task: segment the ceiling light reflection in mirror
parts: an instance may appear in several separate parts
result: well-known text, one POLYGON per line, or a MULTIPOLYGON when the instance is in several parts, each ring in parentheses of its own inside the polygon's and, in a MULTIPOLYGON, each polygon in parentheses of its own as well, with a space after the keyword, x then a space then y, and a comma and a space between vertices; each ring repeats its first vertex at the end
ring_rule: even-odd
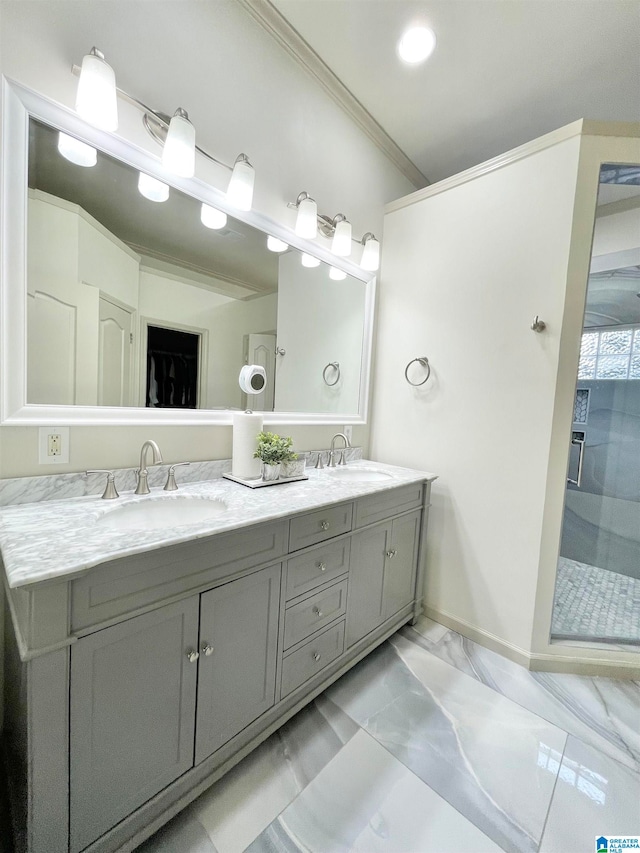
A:
MULTIPOLYGON (((236 380, 245 362, 263 364, 270 378, 263 399, 251 401, 255 409, 295 412, 358 412, 361 381, 366 284, 306 254, 313 267, 304 268, 305 255, 286 244, 97 150, 92 168, 81 168, 61 150, 59 131, 30 119, 27 330, 27 402, 31 404, 173 408, 239 409, 247 405, 236 380), (329 387, 322 380, 324 366, 336 360, 344 366, 339 386, 329 387), (275 357, 279 348, 287 355, 275 357)), ((85 144, 69 135, 66 151, 85 144)))

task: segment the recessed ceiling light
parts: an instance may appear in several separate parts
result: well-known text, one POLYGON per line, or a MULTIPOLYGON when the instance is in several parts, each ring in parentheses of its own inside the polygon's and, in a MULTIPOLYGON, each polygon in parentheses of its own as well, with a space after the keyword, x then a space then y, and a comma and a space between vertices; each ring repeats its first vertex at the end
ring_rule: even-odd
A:
POLYGON ((436 44, 436 37, 434 32, 430 28, 419 26, 421 27, 412 27, 404 33, 398 44, 398 52, 401 59, 410 64, 416 64, 425 60, 430 56, 434 49, 436 44))

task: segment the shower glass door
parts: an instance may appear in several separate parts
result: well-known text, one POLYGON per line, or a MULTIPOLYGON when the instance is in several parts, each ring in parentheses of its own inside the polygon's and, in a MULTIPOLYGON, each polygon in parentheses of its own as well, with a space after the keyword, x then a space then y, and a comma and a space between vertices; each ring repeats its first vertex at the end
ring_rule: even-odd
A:
POLYGON ((605 164, 601 169, 593 249, 575 399, 562 538, 557 573, 551 638, 640 645, 640 166, 605 164))

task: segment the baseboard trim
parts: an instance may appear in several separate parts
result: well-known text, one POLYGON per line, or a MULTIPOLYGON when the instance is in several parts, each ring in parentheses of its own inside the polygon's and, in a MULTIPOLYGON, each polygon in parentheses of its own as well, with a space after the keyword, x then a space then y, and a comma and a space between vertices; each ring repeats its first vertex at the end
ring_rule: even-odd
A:
POLYGON ((477 627, 447 612, 437 610, 425 604, 424 609, 425 615, 434 621, 438 622, 485 647, 529 669, 530 654, 525 650, 510 643, 491 633, 477 627))
POLYGON ((640 662, 631 660, 625 661, 595 657, 580 657, 568 654, 531 653, 502 639, 496 635, 479 628, 449 613, 425 605, 424 612, 427 617, 437 622, 486 648, 499 654, 532 671, 561 673, 591 676, 601 676, 636 680, 640 678, 640 662))

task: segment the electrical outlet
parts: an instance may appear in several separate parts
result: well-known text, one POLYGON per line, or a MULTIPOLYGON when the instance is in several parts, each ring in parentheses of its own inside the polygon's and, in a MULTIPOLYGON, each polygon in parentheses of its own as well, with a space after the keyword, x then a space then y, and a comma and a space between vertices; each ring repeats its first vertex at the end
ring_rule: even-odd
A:
POLYGON ((59 433, 49 433, 48 435, 47 456, 57 456, 61 455, 61 438, 59 433))
POLYGON ((55 426, 51 427, 41 427, 39 430, 39 464, 60 464, 69 462, 69 427, 62 427, 55 426))
POLYGON ((345 436, 346 436, 350 443, 352 442, 353 429, 353 425, 345 425, 343 428, 343 432, 345 436))

